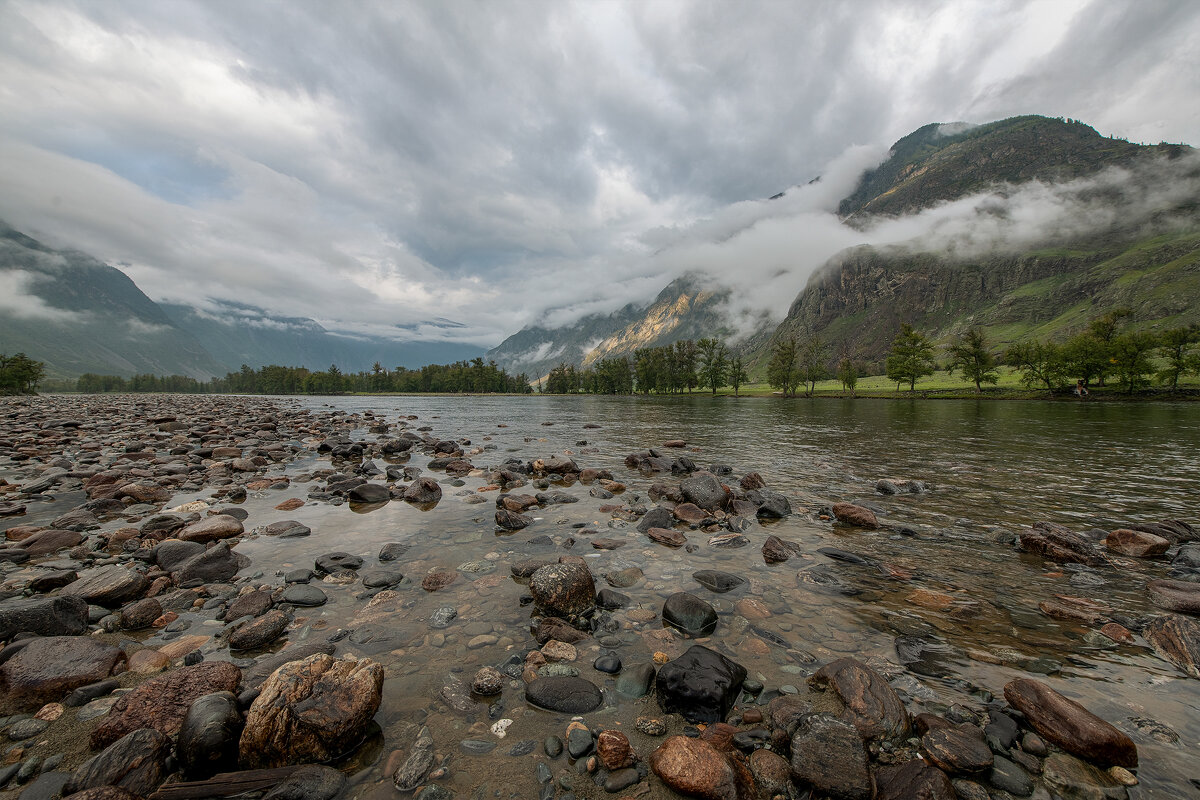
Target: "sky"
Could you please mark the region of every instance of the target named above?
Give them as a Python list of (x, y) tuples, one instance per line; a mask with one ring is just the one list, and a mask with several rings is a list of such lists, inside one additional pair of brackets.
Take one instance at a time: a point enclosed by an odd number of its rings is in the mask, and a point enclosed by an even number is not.
[[(151, 298), (219, 310), (221, 300), (252, 304), (279, 315), (311, 317), (335, 331), (491, 345), (529, 324), (565, 325), (582, 316), (652, 299), (674, 276), (695, 270), (741, 288), (734, 312), (781, 315), (821, 261), (861, 240), (831, 213), (864, 170), (882, 161), (893, 141), (928, 122), (982, 122), (1028, 113), (1082, 119), (1107, 136), (1200, 144), (1200, 2), (1157, 0), (750, 2), (520, 2), (245, 2), (0, 0), (0, 219), (53, 245), (79, 248), (125, 271)], [(893, 241), (914, 231), (900, 226), (872, 241)]]

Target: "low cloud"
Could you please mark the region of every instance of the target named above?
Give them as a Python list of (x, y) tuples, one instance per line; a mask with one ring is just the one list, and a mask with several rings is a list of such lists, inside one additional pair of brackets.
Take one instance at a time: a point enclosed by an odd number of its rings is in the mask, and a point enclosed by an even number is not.
[(38, 295), (33, 287), (38, 283), (45, 281), (46, 276), (21, 270), (0, 270), (0, 313), (17, 318), (66, 325), (83, 323), (89, 318), (85, 313), (58, 308), (49, 305)]

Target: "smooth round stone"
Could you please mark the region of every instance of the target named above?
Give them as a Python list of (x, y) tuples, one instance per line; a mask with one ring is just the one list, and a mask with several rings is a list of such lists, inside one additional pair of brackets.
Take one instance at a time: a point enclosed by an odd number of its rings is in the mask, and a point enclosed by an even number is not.
[(563, 742), (558, 736), (549, 736), (544, 740), (543, 745), (544, 750), (547, 756), (552, 759), (557, 758), (563, 751)]
[(615, 674), (621, 672), (622, 663), (619, 657), (614, 654), (605, 654), (598, 657), (593, 664), (594, 669), (609, 674)]
[(603, 703), (603, 697), (598, 687), (583, 678), (566, 676), (538, 677), (526, 686), (526, 698), (531, 704), (548, 710), (574, 714), (587, 713), (596, 709)]
[(362, 576), (362, 582), (365, 588), (386, 588), (392, 586), (401, 582), (404, 577), (403, 573), (397, 570), (380, 569), (367, 571)]
[(305, 568), (301, 568), (289, 571), (284, 576), (284, 581), (289, 584), (298, 583), (308, 583), (313, 577), (312, 571)]
[(282, 602), (289, 603), (297, 606), (312, 607), (323, 605), (328, 599), (324, 592), (317, 587), (304, 584), (294, 584), (287, 587), (282, 594), (281, 598)]
[(468, 649), (477, 649), (496, 644), (499, 640), (497, 636), (490, 634), (481, 634), (471, 639), (467, 644)]
[(363, 565), (363, 559), (358, 556), (342, 552), (333, 552), (318, 557), (314, 564), (315, 570), (320, 573), (332, 574), (344, 570), (357, 570)]
[(15, 741), (21, 741), (32, 738), (39, 735), (47, 729), (50, 723), (48, 721), (34, 718), (21, 720), (10, 727), (7, 734), (9, 739)]
[(573, 727), (568, 731), (567, 740), (567, 751), (571, 758), (578, 759), (592, 751), (594, 744), (594, 739), (590, 731), (581, 726), (579, 727)]
[(745, 584), (746, 580), (739, 576), (730, 573), (714, 570), (703, 570), (693, 573), (693, 579), (714, 593), (725, 593), (733, 590)]
[(633, 767), (629, 767), (612, 771), (605, 780), (603, 786), (606, 792), (611, 793), (617, 793), (639, 782), (641, 778), (639, 771)]

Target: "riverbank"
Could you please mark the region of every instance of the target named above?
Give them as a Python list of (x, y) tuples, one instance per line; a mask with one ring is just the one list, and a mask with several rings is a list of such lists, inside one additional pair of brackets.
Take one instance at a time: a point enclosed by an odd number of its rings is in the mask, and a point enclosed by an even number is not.
[[(1188, 583), (1200, 567), (1190, 526), (1164, 522), (1170, 498), (1111, 510), (1108, 531), (1053, 524), (1005, 530), (938, 500), (964, 480), (997, 491), (997, 476), (914, 473), (895, 458), (858, 489), (818, 476), (861, 471), (828, 463), (801, 483), (774, 455), (798, 420), (757, 421), (758, 438), (718, 451), (737, 421), (722, 418), (709, 434), (689, 420), (710, 404), (678, 402), (636, 427), (628, 401), (557, 402), (555, 398), (399, 398), (383, 411), (363, 405), (386, 399), (135, 396), (8, 399), (0, 439), (0, 509), (7, 542), (0, 550), (0, 620), (5, 687), (6, 788), (99, 780), (85, 762), (104, 749), (107, 781), (137, 771), (140, 796), (164, 780), (202, 779), (215, 770), (329, 762), (291, 779), (323, 787), (315, 797), (469, 796), (481, 785), (504, 796), (676, 796), (672, 789), (802, 786), (852, 779), (847, 792), (896, 792), (920, 783), (935, 792), (1103, 790), (1118, 795), (1132, 781), (1167, 796), (1185, 796), (1192, 720), (1154, 698), (1170, 682), (1176, 699), (1194, 696), (1195, 643)], [(1079, 721), (1104, 734), (1083, 748), (1051, 732)], [(190, 737), (188, 715), (228, 730), (220, 743)], [(1096, 720), (1046, 694), (1043, 685), (1084, 700)], [(306, 688), (294, 658), (331, 677)], [(1082, 506), (1070, 505), (1056, 518), (1068, 523)], [(170, 753), (188, 774), (168, 775)], [(835, 448), (797, 452), (837, 459)]]

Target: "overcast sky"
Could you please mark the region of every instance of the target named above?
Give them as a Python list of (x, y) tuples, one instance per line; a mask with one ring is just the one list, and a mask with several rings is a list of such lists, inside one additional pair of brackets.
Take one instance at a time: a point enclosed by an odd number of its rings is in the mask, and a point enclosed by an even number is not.
[[(392, 331), (490, 345), (539, 318), (560, 322), (651, 296), (698, 257), (707, 271), (742, 281), (769, 259), (798, 286), (812, 265), (780, 255), (802, 250), (815, 213), (831, 210), (862, 169), (882, 160), (890, 143), (927, 122), (983, 122), (1024, 113), (1080, 118), (1104, 133), (1145, 142), (1200, 142), (1200, 3), (1189, 0), (1048, 0), (1044, 2), (665, 2), (295, 2), (72, 2), (0, 0), (0, 219), (54, 244), (78, 247), (124, 269), (151, 298), (205, 305), (210, 298), (252, 303), (282, 314), (308, 316), (340, 331)], [(770, 228), (770, 251), (713, 247), (738, 231)], [(766, 204), (764, 198), (823, 174), (822, 188), (790, 193), (789, 204)]]

